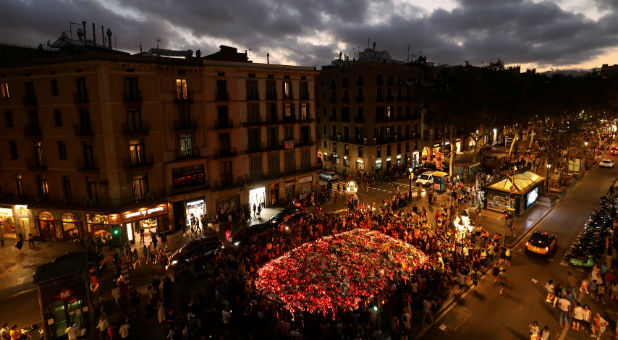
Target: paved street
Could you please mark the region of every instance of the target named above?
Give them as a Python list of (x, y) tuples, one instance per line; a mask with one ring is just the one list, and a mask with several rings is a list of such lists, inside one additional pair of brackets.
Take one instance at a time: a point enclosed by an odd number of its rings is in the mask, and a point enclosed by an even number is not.
[[(535, 230), (552, 232), (558, 236), (558, 248), (554, 257), (548, 260), (525, 254), (523, 250), (523, 241), (519, 243), (515, 249), (511, 266), (508, 271), (508, 284), (503, 296), (498, 296), (498, 291), (491, 279), (485, 276), (476, 291), (470, 293), (433, 325), (421, 338), (428, 339), (528, 339), (528, 326), (533, 320), (537, 320), (540, 326), (549, 325), (553, 339), (558, 339), (562, 331), (559, 327), (557, 311), (544, 301), (546, 292), (543, 286), (550, 278), (557, 282), (566, 282), (566, 273), (570, 270), (579, 280), (588, 273), (570, 266), (566, 267), (560, 264), (560, 260), (578, 232), (594, 208), (598, 205), (599, 197), (606, 193), (610, 185), (616, 178), (615, 170), (603, 169), (596, 167), (573, 188), (537, 226)], [(605, 319), (615, 321), (616, 317), (615, 303), (611, 306), (594, 304), (587, 295), (582, 302), (590, 304), (593, 312), (601, 312)], [(559, 338), (574, 339), (585, 339), (589, 337), (569, 331)], [(608, 326), (608, 334), (612, 330)]]

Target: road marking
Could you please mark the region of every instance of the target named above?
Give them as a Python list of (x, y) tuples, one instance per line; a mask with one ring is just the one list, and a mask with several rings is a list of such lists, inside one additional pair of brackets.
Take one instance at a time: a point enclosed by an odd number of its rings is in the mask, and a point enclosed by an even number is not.
[(539, 281), (533, 278), (530, 280), (535, 284), (539, 283), (537, 282)]

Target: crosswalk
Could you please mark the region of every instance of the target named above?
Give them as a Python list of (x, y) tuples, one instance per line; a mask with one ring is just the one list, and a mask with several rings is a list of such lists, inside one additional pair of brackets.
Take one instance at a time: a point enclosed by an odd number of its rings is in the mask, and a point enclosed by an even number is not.
[[(408, 184), (397, 183), (398, 188), (399, 186), (399, 191), (397, 191), (397, 187), (396, 187), (391, 184), (387, 185), (386, 188), (382, 187), (383, 188), (373, 186), (369, 186), (369, 190), (374, 190), (383, 192), (391, 194), (394, 194), (398, 192), (402, 193), (407, 192), (409, 189), (410, 185)], [(337, 192), (340, 194), (346, 193), (346, 188), (347, 182), (339, 180), (340, 181), (332, 181), (332, 193)], [(359, 192), (365, 192), (364, 184), (358, 184), (358, 188)], [(416, 187), (415, 185), (412, 186), (413, 192)]]

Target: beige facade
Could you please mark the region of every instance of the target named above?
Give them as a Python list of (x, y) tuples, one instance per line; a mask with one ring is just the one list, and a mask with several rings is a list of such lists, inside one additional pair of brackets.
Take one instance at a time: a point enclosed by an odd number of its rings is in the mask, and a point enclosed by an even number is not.
[(423, 114), (419, 91), (423, 85), (427, 67), (390, 61), (363, 60), (363, 54), (371, 54), (375, 52), (370, 50), (361, 53), (361, 61), (335, 61), (331, 65), (323, 67), (318, 77), (318, 95), (317, 99), (319, 152), (324, 168), (335, 170), (342, 173), (378, 173), (390, 168), (399, 166), (404, 168), (420, 163), (423, 147), (430, 141), (422, 138), (430, 136), (423, 123)]
[[(0, 162), (0, 205), (15, 212), (15, 205), (27, 205), (31, 211), (27, 228), (16, 215), (12, 217), (13, 228), (26, 235), (30, 232), (43, 238), (60, 238), (64, 232), (57, 232), (64, 211), (73, 212), (83, 225), (80, 235), (92, 234), (95, 214), (133, 220), (137, 211), (144, 210), (143, 217), (165, 212), (166, 219), (157, 218), (159, 232), (173, 228), (173, 221), (190, 217), (185, 210), (190, 202), (191, 213), (212, 215), (223, 207), (246, 206), (251, 201), (263, 202), (265, 206), (284, 204), (291, 198), (306, 198), (315, 189), (317, 164), (315, 139), (314, 68), (201, 59), (179, 59), (106, 53), (30, 59), (0, 66), (0, 84), (3, 90), (0, 99), (0, 147), (5, 155)], [(49, 212), (55, 222), (56, 237), (42, 235), (40, 212)]]

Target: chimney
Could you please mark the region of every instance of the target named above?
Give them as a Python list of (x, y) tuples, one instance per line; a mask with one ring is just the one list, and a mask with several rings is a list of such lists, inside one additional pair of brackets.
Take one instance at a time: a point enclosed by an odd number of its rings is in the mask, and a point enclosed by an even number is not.
[(105, 47), (105, 39), (104, 30), (104, 26), (101, 26), (101, 32), (102, 40), (101, 42), (103, 47)]
[(92, 23), (93, 35), (93, 46), (96, 47), (96, 30), (95, 23)]
[(83, 30), (84, 38), (83, 43), (84, 41), (84, 45), (86, 44), (87, 36), (86, 25), (86, 21), (82, 21)]
[(112, 32), (110, 28), (109, 27), (106, 31), (107, 38), (108, 44), (108, 48), (111, 49), (112, 49)]
[(269, 53), (267, 53), (267, 64), (269, 64)]
[(375, 51), (376, 46), (376, 42), (373, 42), (373, 50)]
[(199, 59), (201, 58), (201, 50), (197, 49), (199, 50), (196, 50), (196, 58)]

